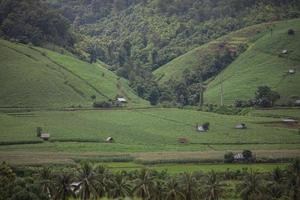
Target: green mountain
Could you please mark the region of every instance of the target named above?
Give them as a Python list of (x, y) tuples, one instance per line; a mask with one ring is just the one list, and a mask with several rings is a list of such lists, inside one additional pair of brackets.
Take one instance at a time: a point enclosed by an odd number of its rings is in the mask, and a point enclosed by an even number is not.
[(0, 82), (1, 86), (0, 91), (0, 103), (1, 107), (52, 107), (56, 108), (76, 106), (91, 107), (93, 101), (92, 97), (95, 96), (97, 101), (107, 101), (110, 99), (115, 99), (117, 95), (126, 97), (129, 101), (129, 105), (147, 105), (147, 102), (137, 97), (128, 85), (127, 81), (120, 78), (110, 71), (101, 66), (99, 63), (90, 64), (79, 60), (66, 52), (62, 51), (63, 55), (58, 53), (41, 48), (34, 47), (30, 45), (19, 44), (10, 42), (5, 40), (0, 40)]
[[(187, 82), (186, 77), (187, 71), (193, 75), (198, 74), (204, 79), (206, 85), (206, 90), (204, 94), (204, 102), (209, 103), (216, 104), (220, 103), (221, 80), (223, 80), (224, 100), (225, 104), (232, 104), (237, 100), (248, 100), (254, 97), (254, 94), (258, 86), (266, 85), (270, 87), (281, 94), (281, 99), (278, 103), (287, 103), (300, 95), (299, 78), (300, 74), (296, 72), (295, 74), (289, 75), (287, 70), (292, 69), (298, 70), (300, 66), (299, 53), (300, 36), (299, 29), (300, 19), (262, 24), (248, 27), (232, 33), (199, 47), (175, 59), (158, 69), (154, 73), (160, 85), (170, 85), (170, 81)], [(228, 65), (224, 65), (224, 54), (227, 50), (229, 56)], [(296, 33), (292, 35), (287, 34), (289, 29), (293, 29)], [(289, 51), (286, 55), (281, 53), (285, 49)], [(217, 61), (222, 59), (222, 63)]]
[[(258, 86), (266, 85), (270, 87), (281, 95), (281, 99), (277, 103), (286, 103), (293, 102), (297, 99), (300, 99), (300, 45), (300, 19), (293, 20), (276, 23), (273, 32), (265, 34), (257, 40), (249, 41), (249, 48), (221, 73), (216, 78), (209, 82), (205, 95), (205, 101), (208, 103), (218, 104), (220, 100), (220, 86), (223, 79), (224, 99), (225, 104), (233, 104), (237, 99), (242, 100), (248, 100), (252, 98)], [(295, 70), (296, 74), (288, 74), (289, 69)], [(289, 28), (296, 32), (292, 35), (288, 34)], [(287, 50), (287, 54), (282, 53), (283, 50)]]

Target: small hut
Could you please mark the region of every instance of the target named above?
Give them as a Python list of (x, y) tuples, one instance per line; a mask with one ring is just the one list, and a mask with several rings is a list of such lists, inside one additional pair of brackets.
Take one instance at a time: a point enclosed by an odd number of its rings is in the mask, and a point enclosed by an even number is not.
[(296, 100), (295, 99), (295, 104), (296, 106), (300, 106), (300, 99)]
[(295, 69), (289, 69), (288, 72), (288, 74), (295, 74), (296, 73)]
[(238, 124), (235, 126), (235, 129), (246, 129), (247, 128), (246, 124), (242, 123)]
[(122, 97), (118, 97), (120, 98), (117, 98), (117, 102), (122, 103), (127, 103), (127, 102), (126, 98)]
[(284, 51), (283, 49), (281, 53), (283, 54), (287, 54), (288, 52), (287, 48), (286, 50), (285, 48)]
[(207, 122), (201, 125), (197, 124), (196, 126), (196, 130), (199, 132), (207, 132), (209, 129), (209, 123)]
[(234, 161), (243, 161), (244, 159), (244, 157), (242, 153), (238, 153), (234, 155)]
[(113, 143), (114, 141), (115, 140), (111, 137), (108, 137), (106, 140), (107, 143)]
[(77, 195), (81, 189), (82, 187), (82, 183), (80, 182), (74, 182), (70, 184), (70, 187), (71, 191), (75, 193), (75, 195)]
[(206, 131), (203, 126), (199, 125), (197, 127), (197, 131), (200, 132), (206, 132)]
[(50, 134), (48, 133), (41, 133), (40, 138), (44, 140), (45, 140), (45, 141), (50, 139)]
[(298, 123), (298, 121), (294, 119), (288, 118), (284, 119), (282, 119), (282, 122), (289, 124)]

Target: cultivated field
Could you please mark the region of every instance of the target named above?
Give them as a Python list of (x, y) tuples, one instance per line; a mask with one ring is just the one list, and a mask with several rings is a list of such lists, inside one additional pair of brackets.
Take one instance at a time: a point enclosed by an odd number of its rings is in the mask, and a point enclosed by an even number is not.
[[(74, 160), (87, 158), (102, 161), (103, 155), (109, 155), (114, 160), (119, 160), (112, 155), (120, 156), (127, 161), (135, 161), (143, 163), (159, 163), (161, 159), (165, 162), (175, 162), (179, 160), (189, 162), (197, 162), (222, 161), (224, 153), (228, 151), (240, 152), (245, 149), (253, 150), (258, 157), (271, 159), (299, 157), (300, 153), (300, 135), (297, 128), (281, 126), (270, 126), (269, 122), (281, 120), (277, 118), (250, 116), (232, 116), (189, 110), (152, 108), (154, 109), (114, 110), (95, 110), (59, 111), (8, 112), (0, 114), (1, 133), (0, 138), (0, 160), (8, 160), (17, 164), (26, 163), (74, 163)], [(35, 128), (41, 126), (45, 132), (52, 134), (49, 142), (42, 142), (36, 135)], [(210, 130), (205, 133), (195, 132), (195, 126), (205, 122), (210, 122)], [(245, 122), (249, 128), (245, 130), (237, 130), (233, 127), (240, 122)], [(188, 144), (178, 144), (178, 138), (187, 138)], [(115, 143), (105, 143), (106, 137), (114, 137)]]
[[(220, 84), (223, 79), (224, 97), (225, 104), (233, 104), (238, 99), (247, 100), (253, 98), (256, 90), (258, 86), (266, 85), (277, 91), (281, 95), (281, 99), (276, 103), (285, 103), (292, 102), (299, 98), (300, 94), (300, 73), (288, 74), (288, 69), (293, 69), (299, 72), (300, 62), (300, 52), (299, 48), (300, 44), (300, 34), (289, 35), (287, 30), (292, 29), (299, 33), (300, 29), (300, 20), (298, 19), (279, 23), (276, 23), (273, 27), (273, 32), (269, 31), (262, 37), (249, 43), (249, 48), (221, 73), (209, 83), (205, 95), (205, 101), (214, 104), (219, 103), (220, 99)], [(288, 54), (282, 54), (282, 50), (288, 50)]]

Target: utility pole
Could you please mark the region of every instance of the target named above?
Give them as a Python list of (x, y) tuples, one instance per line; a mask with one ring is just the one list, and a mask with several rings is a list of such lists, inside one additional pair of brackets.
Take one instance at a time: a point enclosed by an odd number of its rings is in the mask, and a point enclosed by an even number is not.
[(199, 97), (199, 106), (201, 110), (203, 109), (204, 99), (204, 88), (203, 83), (201, 83)]
[(221, 106), (225, 105), (224, 104), (224, 100), (223, 97), (224, 93), (223, 88), (223, 72), (221, 72), (221, 96), (220, 94), (221, 98)]

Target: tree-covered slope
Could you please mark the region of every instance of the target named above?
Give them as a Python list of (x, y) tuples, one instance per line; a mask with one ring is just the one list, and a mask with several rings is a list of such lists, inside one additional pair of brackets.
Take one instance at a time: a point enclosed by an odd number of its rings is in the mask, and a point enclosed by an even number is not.
[(126, 81), (118, 77), (114, 74), (97, 63), (91, 64), (81, 61), (70, 55), (65, 55), (54, 52), (48, 50), (27, 45), (13, 43), (5, 40), (0, 40), (0, 82), (1, 86), (0, 91), (0, 107), (50, 107), (91, 106), (93, 101), (92, 96), (96, 96), (96, 101), (106, 101), (110, 99), (115, 99), (116, 95), (122, 96), (126, 97), (131, 104), (146, 104), (146, 102), (137, 97), (129, 87)]
[[(210, 78), (215, 75), (234, 59), (239, 54), (243, 52), (247, 46), (247, 42), (260, 36), (270, 30), (272, 24), (262, 24), (251, 26), (229, 34), (225, 36), (212, 41), (199, 47), (194, 49), (164, 65), (158, 69), (153, 72), (159, 84), (164, 84), (171, 80), (184, 81), (185, 77), (184, 74), (188, 72), (199, 75), (202, 74), (201, 77), (204, 81)], [(221, 63), (217, 60), (221, 60), (225, 56), (229, 57), (228, 63)]]
[[(279, 93), (281, 98), (277, 103), (288, 103), (300, 98), (300, 58), (300, 22), (299, 18), (294, 20), (286, 21), (274, 24), (273, 31), (263, 35), (262, 37), (249, 43), (249, 48), (221, 73), (213, 80), (209, 83), (205, 95), (205, 102), (208, 103), (218, 104), (220, 101), (220, 86), (221, 80), (223, 80), (224, 96), (224, 102), (227, 104), (232, 104), (237, 100), (248, 100), (254, 97), (254, 94), (258, 86), (266, 85)], [(294, 74), (289, 74), (288, 70), (293, 69), (297, 72)], [(296, 32), (293, 34), (288, 34), (288, 29), (292, 29)], [(283, 50), (288, 50), (287, 54), (282, 53)]]
[[(300, 15), (300, 6), (299, 1), (291, 0), (255, 0), (251, 1), (247, 0), (136, 0), (95, 0), (91, 1), (73, 0), (47, 0), (52, 7), (59, 8), (64, 14), (73, 24), (74, 30), (78, 33), (85, 36), (77, 47), (78, 52), (83, 50), (93, 54), (97, 54), (98, 58), (108, 64), (114, 66), (116, 70), (120, 70), (119, 74), (127, 78), (129, 73), (121, 69), (128, 66), (136, 65), (141, 68), (145, 67), (151, 71), (165, 64), (171, 60), (195, 48), (230, 32), (251, 25), (269, 21), (290, 18), (294, 18)], [(126, 70), (134, 71), (134, 67)], [(123, 53), (127, 51), (131, 53)]]

